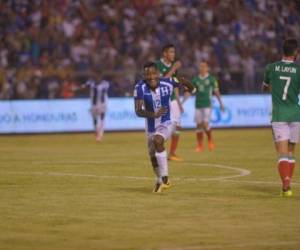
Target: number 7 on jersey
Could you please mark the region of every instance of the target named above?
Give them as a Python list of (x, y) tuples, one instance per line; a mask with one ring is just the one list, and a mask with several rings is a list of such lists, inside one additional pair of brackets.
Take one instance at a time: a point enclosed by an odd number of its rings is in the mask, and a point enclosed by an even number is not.
[(287, 98), (288, 89), (291, 81), (291, 77), (280, 76), (279, 78), (282, 80), (286, 81), (285, 86), (283, 92), (282, 100), (286, 100)]

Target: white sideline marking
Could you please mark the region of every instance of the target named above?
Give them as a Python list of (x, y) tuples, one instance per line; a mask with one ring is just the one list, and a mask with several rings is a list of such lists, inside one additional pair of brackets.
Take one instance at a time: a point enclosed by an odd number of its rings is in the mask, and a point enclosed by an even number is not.
[(212, 249), (232, 249), (236, 248), (253, 247), (270, 247), (277, 246), (275, 247), (282, 246), (295, 246), (299, 245), (300, 247), (300, 241), (271, 241), (269, 242), (260, 242), (246, 243), (228, 244), (220, 245), (222, 244), (217, 245), (199, 246), (182, 247), (168, 248), (160, 248), (160, 250), (193, 250)]
[[(252, 174), (249, 170), (219, 164), (191, 163), (185, 162), (192, 166), (197, 166), (203, 167), (207, 166), (211, 167), (216, 168), (226, 169), (238, 172), (240, 174), (236, 174), (227, 176), (222, 176), (209, 178), (187, 177), (175, 177), (171, 179), (178, 181), (218, 181), (236, 178), (242, 177)], [(61, 176), (84, 177), (107, 179), (112, 178), (123, 179), (144, 180), (153, 180), (153, 177), (131, 176), (124, 176), (102, 175), (86, 174), (74, 173), (52, 172), (35, 172), (15, 171), (6, 172), (6, 173), (13, 174), (20, 174), (24, 175), (28, 174), (35, 175)], [(93, 164), (97, 163), (97, 161), (80, 161), (80, 163)], [(68, 162), (62, 161), (64, 164), (68, 163), (72, 164), (72, 162)], [(141, 164), (149, 164), (144, 162)], [(43, 162), (37, 162), (41, 164)], [(114, 161), (109, 163), (115, 163)], [(76, 163), (79, 164), (78, 160)]]

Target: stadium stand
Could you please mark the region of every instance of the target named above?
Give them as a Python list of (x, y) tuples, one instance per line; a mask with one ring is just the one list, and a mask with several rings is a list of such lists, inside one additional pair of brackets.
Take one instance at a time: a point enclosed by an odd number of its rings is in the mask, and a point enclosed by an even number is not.
[(300, 38), (300, 1), (252, 0), (145, 0), (110, 1), (96, 0), (9, 0), (0, 2), (0, 99), (43, 99), (84, 97), (87, 93), (77, 91), (72, 94), (72, 85), (82, 84), (88, 77), (91, 71), (100, 69), (112, 83), (110, 96), (131, 96), (133, 83), (139, 75), (140, 68), (144, 61), (157, 58), (164, 43), (171, 42), (175, 44), (184, 65), (182, 73), (191, 76), (195, 74), (198, 61), (207, 60), (213, 73), (219, 76), (222, 94), (247, 93), (258, 93), (262, 77), (262, 73), (267, 62), (279, 59), (281, 42), (286, 37)]

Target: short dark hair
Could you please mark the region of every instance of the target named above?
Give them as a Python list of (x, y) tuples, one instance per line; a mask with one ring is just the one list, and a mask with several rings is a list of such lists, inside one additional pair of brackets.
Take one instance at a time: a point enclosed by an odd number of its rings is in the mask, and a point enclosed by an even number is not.
[(163, 52), (164, 52), (171, 48), (175, 48), (175, 45), (173, 44), (167, 44), (163, 46), (162, 51)]
[(155, 63), (151, 61), (146, 63), (145, 63), (143, 67), (144, 71), (146, 68), (151, 68), (152, 67), (156, 69), (157, 69), (157, 67), (156, 63)]
[(286, 56), (293, 56), (295, 52), (298, 48), (298, 43), (296, 39), (286, 39), (283, 44), (282, 50), (283, 48), (283, 54)]

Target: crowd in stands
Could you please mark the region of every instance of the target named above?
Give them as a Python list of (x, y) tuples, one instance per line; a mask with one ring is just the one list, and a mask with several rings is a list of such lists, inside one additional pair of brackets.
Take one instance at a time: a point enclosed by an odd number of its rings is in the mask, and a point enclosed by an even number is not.
[(95, 71), (111, 82), (110, 96), (130, 96), (136, 79), (140, 77), (141, 66), (147, 61), (159, 59), (163, 44), (174, 43), (178, 52), (178, 57), (184, 65), (179, 73), (191, 78), (197, 71), (197, 64), (203, 60), (208, 61), (212, 71), (219, 79), (222, 94), (243, 93), (257, 93), (262, 80), (262, 73), (267, 63), (280, 59), (282, 40), (287, 37), (300, 38), (300, 1), (293, 0), (107, 0), (9, 0), (0, 2), (0, 99), (46, 99), (84, 97), (87, 93), (76, 90), (76, 86), (83, 84)]

